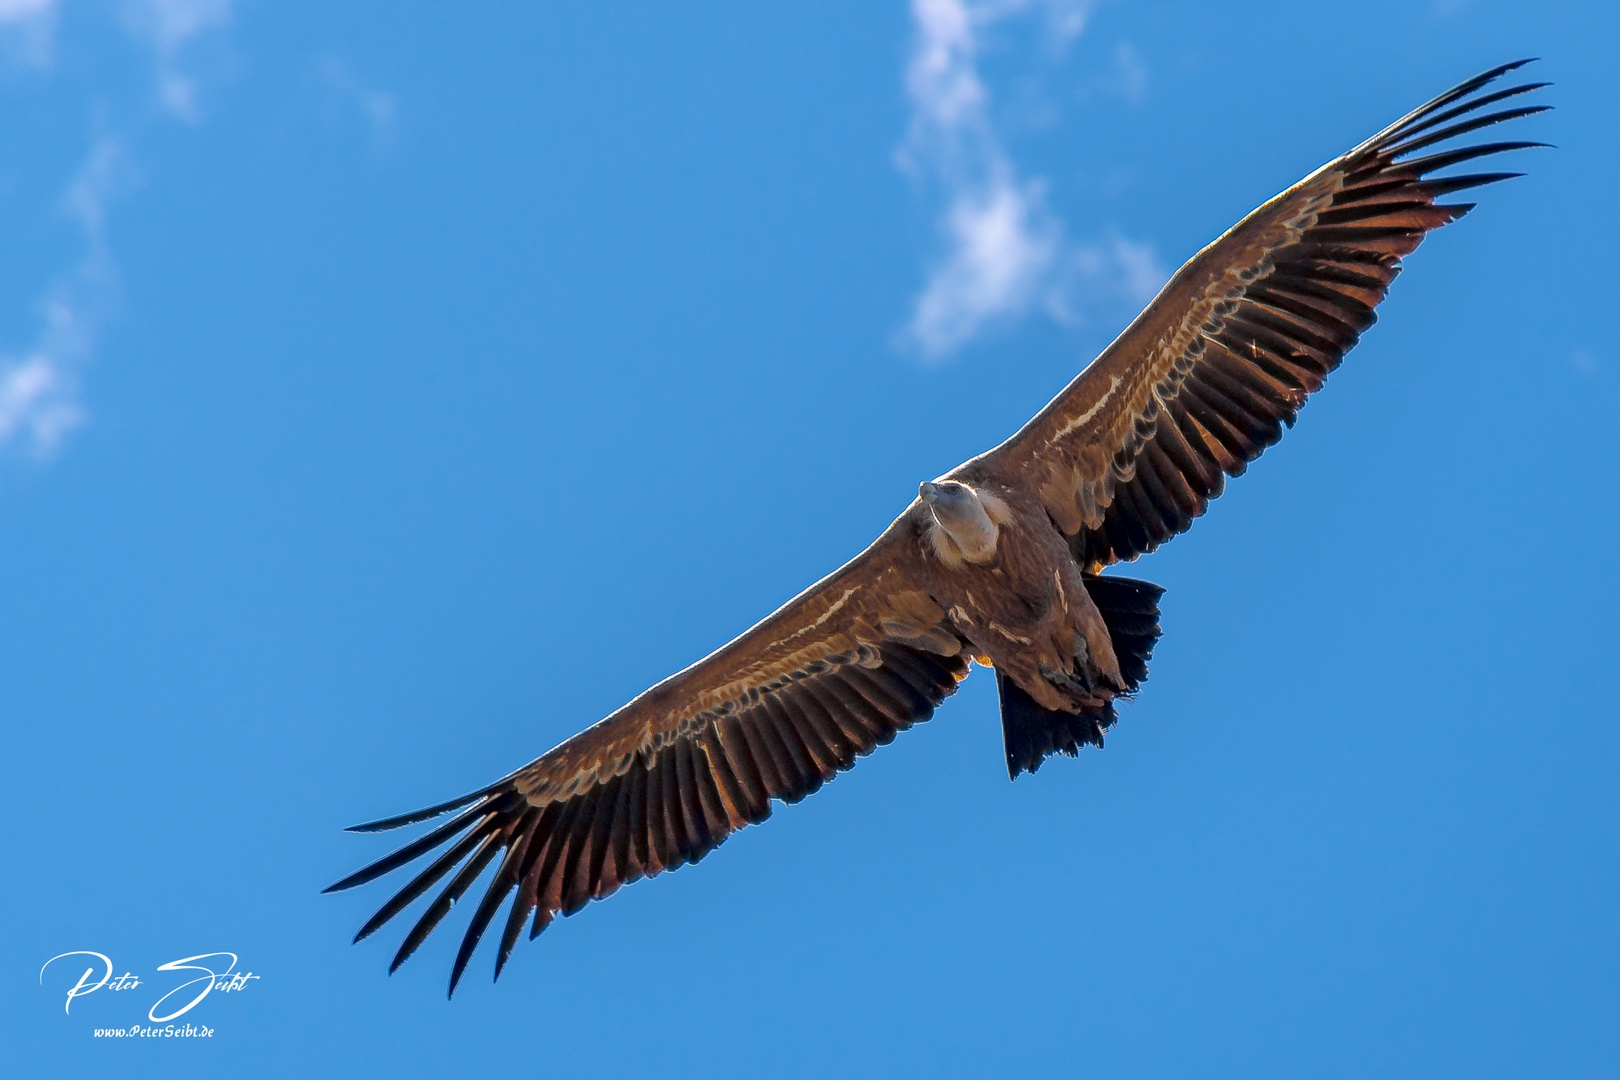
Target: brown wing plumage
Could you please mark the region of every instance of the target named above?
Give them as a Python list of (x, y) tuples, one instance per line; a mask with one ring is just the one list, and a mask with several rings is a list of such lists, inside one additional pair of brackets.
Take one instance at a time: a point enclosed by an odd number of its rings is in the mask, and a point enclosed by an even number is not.
[(734, 831), (770, 816), (772, 799), (795, 803), (900, 731), (926, 719), (968, 672), (962, 643), (945, 621), (945, 612), (916, 586), (917, 517), (909, 510), (867, 551), (719, 651), (644, 693), (617, 712), (488, 788), (424, 811), (355, 827), (353, 831), (379, 831), (414, 824), (459, 808), (456, 818), (329, 887), (329, 892), (361, 885), (443, 847), (445, 851), (376, 912), (355, 937), (365, 938), (450, 876), (398, 949), (390, 972), (406, 960), (491, 863), (498, 868), (464, 935), (449, 984), (452, 993), (480, 938), (511, 895), (494, 969), (497, 979), (526, 920), (534, 937), (559, 913), (568, 914), (630, 882), (699, 860)]
[[(459, 810), (451, 820), (326, 890), (353, 888), (444, 849), (362, 927), (355, 940), (367, 937), (425, 894), (439, 890), (400, 946), (390, 971), (402, 964), (492, 864), (497, 867), (462, 939), (450, 980), (452, 993), (480, 939), (510, 896), (495, 964), (497, 978), (526, 921), (531, 934), (629, 882), (698, 860), (738, 829), (769, 816), (772, 798), (794, 803), (899, 731), (927, 718), (968, 672), (965, 645), (930, 592), (920, 533), (925, 515), (915, 503), (867, 551), (728, 645), (491, 786), (423, 811), (354, 828), (366, 832), (398, 828)], [(1536, 106), (1479, 111), (1545, 84), (1480, 93), (1513, 63), (1464, 82), (1265, 204), (1183, 267), (1142, 315), (1056, 399), (1006, 443), (957, 470), (1000, 480), (1007, 490), (1034, 490), (1087, 568), (1136, 557), (1187, 528), (1231, 477), (1273, 443), (1368, 325), (1401, 263), (1426, 234), (1471, 208), (1436, 202), (1450, 193), (1516, 175), (1496, 172), (1429, 179), (1438, 169), (1536, 143), (1497, 142), (1413, 158), (1428, 145), (1542, 109)]]
[(1185, 530), (1235, 476), (1272, 444), (1366, 329), (1402, 263), (1429, 231), (1457, 219), (1473, 206), (1437, 202), (1450, 193), (1519, 175), (1499, 172), (1428, 178), (1438, 170), (1499, 152), (1545, 144), (1493, 142), (1413, 158), (1419, 150), (1483, 127), (1543, 111), (1547, 106), (1522, 106), (1481, 113), (1490, 105), (1548, 85), (1538, 82), (1482, 94), (1483, 87), (1527, 60), (1491, 70), (1441, 95), (1261, 206), (1183, 266), (1142, 314), (1056, 398), (1011, 439), (968, 466), (1007, 479), (1018, 477), (1037, 489), (1053, 520), (1072, 539), (1079, 562), (1091, 568), (1139, 556)]

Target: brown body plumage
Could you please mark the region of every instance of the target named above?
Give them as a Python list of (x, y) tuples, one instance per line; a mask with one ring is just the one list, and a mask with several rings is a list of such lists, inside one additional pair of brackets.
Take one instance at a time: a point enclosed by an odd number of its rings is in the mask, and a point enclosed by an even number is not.
[(1506, 172), (1429, 179), (1437, 169), (1532, 143), (1496, 142), (1413, 158), (1432, 143), (1542, 110), (1536, 106), (1480, 111), (1545, 84), (1481, 93), (1513, 63), (1461, 84), (1276, 196), (1188, 262), (1122, 335), (1011, 439), (930, 484), (867, 550), (738, 638), (502, 780), (454, 802), (355, 829), (376, 832), (460, 810), (454, 819), (330, 888), (356, 886), (450, 845), (360, 929), (361, 939), (448, 878), (395, 955), (397, 969), (492, 862), (497, 870), (467, 929), (451, 977), (452, 992), (474, 948), (510, 895), (496, 959), (497, 977), (526, 921), (531, 933), (636, 879), (697, 860), (737, 829), (768, 817), (773, 799), (793, 803), (933, 711), (978, 660), (997, 669), (1010, 774), (1035, 770), (1047, 755), (1101, 742), (1118, 698), (1139, 687), (1157, 634), (1157, 587), (1100, 571), (1149, 551), (1181, 531), (1288, 426), (1369, 324), (1401, 262), (1428, 233), (1471, 208), (1437, 202), (1449, 193), (1506, 178)]
[(1072, 713), (1098, 709), (1126, 688), (1105, 621), (1084, 585), (1082, 569), (1038, 498), (1025, 488), (998, 484), (984, 468), (964, 467), (944, 481), (984, 506), (996, 528), (994, 542), (976, 558), (958, 554), (966, 545), (940, 542), (951, 529), (929, 497), (936, 484), (925, 484), (922, 502), (907, 511), (928, 538), (909, 572), (943, 608), (953, 630), (971, 646), (971, 651), (1018, 685), (1046, 710)]

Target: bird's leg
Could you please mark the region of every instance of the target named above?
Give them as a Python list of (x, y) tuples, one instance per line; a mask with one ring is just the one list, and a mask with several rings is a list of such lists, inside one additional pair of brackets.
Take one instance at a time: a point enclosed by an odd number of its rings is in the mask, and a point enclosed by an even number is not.
[(1077, 668), (1084, 673), (1089, 692), (1092, 684), (1096, 682), (1111, 690), (1123, 689), (1124, 683), (1108, 627), (1077, 571), (1067, 575), (1065, 598), (1075, 636), (1074, 654)]
[(1093, 686), (1082, 662), (1072, 671), (1043, 664), (1039, 668), (1041, 674), (1044, 679), (1073, 696), (1079, 703), (1086, 704), (1091, 702), (1094, 698)]

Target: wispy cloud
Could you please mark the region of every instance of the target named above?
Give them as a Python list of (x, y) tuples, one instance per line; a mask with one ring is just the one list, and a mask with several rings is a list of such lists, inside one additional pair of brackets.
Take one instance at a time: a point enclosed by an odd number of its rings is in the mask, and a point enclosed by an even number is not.
[(98, 139), (65, 193), (60, 210), (79, 227), (84, 245), (78, 265), (50, 285), (41, 306), (41, 326), (34, 344), (19, 356), (0, 356), (0, 446), (17, 445), (36, 458), (47, 458), (56, 452), (64, 435), (83, 421), (86, 413), (78, 402), (79, 371), (94, 347), (101, 326), (117, 299), (117, 271), (106, 243), (105, 226), (108, 206), (123, 176), (122, 146), (112, 138)]
[(32, 21), (54, 12), (58, 0), (0, 0), (0, 24), (9, 25)]
[(234, 0), (124, 0), (125, 22), (131, 33), (150, 47), (156, 61), (159, 99), (171, 115), (193, 122), (201, 118), (196, 81), (181, 70), (180, 61), (183, 50), (206, 31), (224, 26), (230, 22)]
[[(118, 270), (106, 236), (109, 208), (129, 177), (130, 147), (140, 130), (158, 118), (200, 120), (197, 82), (181, 71), (182, 52), (204, 34), (229, 24), (234, 0), (123, 0), (116, 13), (125, 38), (155, 70), (158, 110), (126, 120), (118, 132), (97, 131), (82, 162), (67, 181), (54, 210), (75, 224), (79, 243), (68, 268), (47, 284), (39, 304), (39, 327), (31, 345), (21, 350), (0, 349), (0, 452), (13, 451), (46, 459), (58, 450), (65, 435), (87, 418), (79, 396), (80, 378), (118, 298)], [(0, 47), (13, 63), (33, 68), (41, 78), (56, 77), (51, 70), (54, 42), (65, 0), (0, 0)], [(102, 87), (92, 84), (84, 87), (86, 106), (106, 98)]]
[(927, 358), (946, 356), (973, 338), (985, 324), (1000, 317), (1021, 315), (1029, 306), (1050, 270), (1062, 227), (1044, 206), (1040, 183), (1019, 183), (1009, 166), (993, 169), (985, 179), (953, 193), (944, 223), (948, 252), (931, 270), (926, 287), (916, 300), (909, 334)]
[[(1065, 243), (1063, 224), (1047, 203), (1048, 182), (1038, 176), (1021, 176), (992, 122), (989, 91), (979, 68), (986, 37), (998, 23), (1021, 14), (1043, 18), (1047, 41), (1060, 51), (1084, 30), (1093, 0), (912, 0), (915, 41), (905, 77), (913, 118), (896, 160), (902, 169), (940, 191), (944, 203), (939, 222), (943, 250), (932, 262), (904, 333), (908, 343), (931, 361), (951, 354), (995, 324), (1009, 322), (1038, 307), (1065, 322), (1078, 322), (1081, 303), (1070, 294), (1076, 288), (1135, 299), (1151, 296), (1165, 277), (1148, 246), (1115, 237), (1096, 244), (1072, 246)], [(1140, 97), (1147, 74), (1127, 45), (1114, 55), (1124, 96)]]
[(1133, 104), (1142, 101), (1146, 91), (1148, 79), (1146, 69), (1130, 43), (1122, 41), (1117, 44), (1114, 51), (1114, 73), (1110, 81), (1118, 94)]
[[(180, 60), (185, 47), (209, 30), (225, 26), (230, 21), (235, 0), (122, 0), (119, 10), (126, 33), (149, 50), (156, 65), (158, 98), (166, 110), (175, 116), (192, 121), (199, 118), (196, 81), (181, 71)], [(54, 40), (61, 12), (69, 0), (0, 0), (0, 38), (11, 61), (35, 67), (48, 67), (54, 54)]]
[(320, 59), (317, 65), (318, 78), (328, 94), (329, 111), (335, 119), (345, 113), (358, 117), (368, 130), (374, 150), (384, 150), (392, 144), (398, 122), (398, 104), (395, 95), (361, 80), (344, 61), (330, 55)]
[(0, 0), (0, 47), (11, 62), (35, 68), (47, 66), (52, 59), (52, 47), (57, 19), (58, 0)]
[(1154, 297), (1170, 276), (1150, 244), (1134, 241), (1115, 233), (1108, 233), (1098, 241), (1075, 244), (1053, 270), (1052, 278), (1043, 298), (1045, 311), (1064, 325), (1078, 326), (1086, 324), (1086, 311), (1105, 310), (1111, 313), (1141, 307)]

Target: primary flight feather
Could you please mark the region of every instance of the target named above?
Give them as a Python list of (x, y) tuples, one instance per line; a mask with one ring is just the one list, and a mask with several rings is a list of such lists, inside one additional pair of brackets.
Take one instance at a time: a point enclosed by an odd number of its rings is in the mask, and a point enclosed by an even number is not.
[(552, 921), (635, 880), (698, 860), (738, 829), (769, 817), (772, 799), (795, 803), (898, 732), (928, 718), (978, 661), (997, 671), (1009, 776), (1036, 769), (1048, 755), (1098, 744), (1115, 719), (1114, 700), (1140, 687), (1157, 637), (1159, 587), (1101, 571), (1147, 552), (1179, 533), (1282, 432), (1369, 325), (1400, 265), (1428, 233), (1473, 207), (1439, 199), (1519, 173), (1433, 174), (1471, 160), (1542, 143), (1490, 142), (1415, 156), (1445, 140), (1548, 108), (1509, 101), (1547, 84), (1484, 89), (1524, 60), (1486, 72), (1441, 95), (1267, 202), (1186, 263), (1131, 325), (1060, 394), (1009, 440), (920, 488), (919, 497), (861, 554), (715, 653), (651, 688), (605, 719), (488, 787), (424, 811), (353, 827), (362, 833), (402, 827), (459, 810), (448, 822), (327, 889), (351, 889), (445, 848), (366, 922), (355, 940), (368, 936), (424, 894), (439, 890), (401, 944), (389, 971), (404, 962), (492, 863), (496, 870), (465, 931), (449, 982), (452, 994), (477, 944), (508, 900), (494, 963), (497, 979), (526, 923), (532, 939)]

